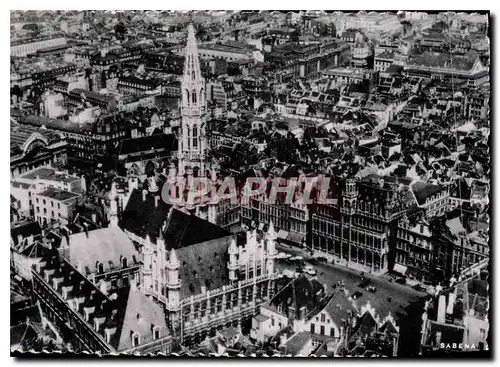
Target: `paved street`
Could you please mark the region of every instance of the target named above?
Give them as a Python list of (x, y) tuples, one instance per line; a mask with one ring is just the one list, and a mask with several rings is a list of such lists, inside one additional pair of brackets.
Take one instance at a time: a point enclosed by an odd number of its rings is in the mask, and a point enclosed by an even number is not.
[[(375, 308), (377, 314), (383, 319), (390, 313), (395, 319), (399, 326), (406, 326), (401, 328), (402, 332), (400, 344), (400, 348), (406, 349), (408, 353), (413, 354), (417, 353), (419, 339), (415, 337), (415, 333), (419, 334), (421, 325), (421, 317), (425, 300), (429, 296), (425, 293), (419, 292), (409, 286), (387, 281), (387, 277), (380, 277), (374, 276), (365, 272), (365, 276), (371, 280), (370, 284), (376, 287), (377, 291), (374, 293), (369, 292), (359, 286), (361, 279), (361, 272), (344, 266), (327, 263), (320, 263), (313, 266), (317, 271), (317, 279), (323, 284), (327, 285), (327, 291), (331, 293), (333, 290), (333, 285), (339, 281), (343, 280), (346, 288), (351, 296), (355, 291), (361, 291), (363, 295), (354, 302), (359, 309), (368, 302)], [(308, 255), (302, 250), (285, 246), (277, 246), (279, 252), (283, 252), (303, 256), (307, 264)], [(280, 259), (277, 266), (278, 270), (288, 269), (295, 271), (296, 265), (286, 264)], [(405, 341), (403, 339), (405, 335), (414, 335)], [(407, 343), (411, 340), (411, 344)]]

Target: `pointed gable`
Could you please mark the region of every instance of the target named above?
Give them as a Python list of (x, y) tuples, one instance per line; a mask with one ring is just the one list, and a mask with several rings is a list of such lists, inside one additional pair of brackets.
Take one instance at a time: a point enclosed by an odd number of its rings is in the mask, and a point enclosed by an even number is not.
[(153, 327), (159, 327), (160, 333), (160, 339), (170, 334), (166, 324), (165, 315), (161, 307), (142, 293), (136, 289), (128, 288), (123, 296), (122, 301), (124, 313), (122, 323), (119, 328), (119, 338), (115, 339), (115, 345), (113, 345), (117, 351), (125, 351), (133, 348), (132, 339), (132, 333), (139, 333), (139, 345), (148, 344), (154, 340)]
[(156, 206), (155, 197), (148, 193), (143, 201), (143, 194), (139, 189), (134, 189), (131, 194), (123, 213), (120, 225), (122, 229), (130, 232), (144, 239), (148, 234), (154, 243), (155, 242), (160, 230), (167, 218), (169, 212), (172, 206), (159, 199)]
[(379, 330), (381, 332), (387, 334), (399, 334), (399, 332), (395, 325), (394, 325), (393, 321), (389, 320), (387, 320), (381, 327)]
[(167, 221), (167, 226), (164, 235), (166, 247), (168, 250), (173, 249), (177, 249), (217, 239), (221, 239), (231, 235), (231, 233), (224, 229), (208, 221), (191, 214), (185, 213), (174, 208), (169, 215)]
[(371, 312), (367, 310), (358, 320), (353, 330), (352, 334), (351, 339), (359, 337), (363, 337), (367, 335), (371, 335), (371, 333), (377, 331), (377, 322), (374, 317), (374, 316)]

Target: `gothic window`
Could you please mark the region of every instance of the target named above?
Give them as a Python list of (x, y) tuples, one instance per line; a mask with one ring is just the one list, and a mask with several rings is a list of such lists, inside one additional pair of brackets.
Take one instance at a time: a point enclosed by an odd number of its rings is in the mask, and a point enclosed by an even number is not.
[(193, 104), (197, 103), (197, 97), (196, 93), (192, 93), (192, 102)]
[(195, 149), (198, 145), (198, 129), (195, 125), (192, 130), (193, 142), (193, 147), (195, 147)]

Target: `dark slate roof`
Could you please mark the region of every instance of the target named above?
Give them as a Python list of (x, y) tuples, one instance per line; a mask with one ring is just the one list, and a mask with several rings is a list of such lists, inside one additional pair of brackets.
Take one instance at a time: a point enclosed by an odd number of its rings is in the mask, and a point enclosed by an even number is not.
[(122, 216), (121, 227), (143, 238), (148, 235), (153, 243), (155, 243), (161, 228), (167, 250), (177, 249), (208, 241), (225, 237), (231, 233), (218, 226), (200, 218), (174, 209), (170, 212), (172, 206), (160, 199), (156, 208), (154, 195), (148, 193), (144, 202), (141, 190), (134, 190), (131, 195)]
[[(278, 308), (276, 307), (281, 304), (284, 314), (288, 315), (290, 306), (295, 308), (295, 316), (298, 320), (300, 317), (300, 310), (302, 307), (306, 307), (306, 314), (316, 309), (319, 305), (322, 297), (323, 286), (318, 281), (309, 279), (303, 275), (293, 280), (276, 294), (270, 302), (270, 306)], [(318, 295), (316, 294), (322, 292)]]
[(369, 311), (366, 311), (359, 319), (355, 327), (354, 328), (351, 338), (355, 338), (356, 336), (360, 336), (369, 335), (374, 331), (376, 331), (377, 327), (377, 322)]
[(160, 199), (158, 202), (158, 207), (155, 206), (155, 197), (148, 193), (144, 202), (143, 199), (141, 190), (134, 189), (131, 194), (126, 207), (122, 215), (120, 225), (122, 229), (127, 230), (143, 238), (149, 235), (152, 241), (156, 242), (160, 229), (167, 218), (171, 206)]
[(430, 197), (440, 191), (441, 191), (441, 187), (437, 185), (430, 184), (423, 182), (415, 182), (412, 186), (412, 190), (419, 205), (421, 205), (425, 203), (426, 199)]
[(220, 238), (190, 246), (179, 248), (176, 252), (181, 265), (180, 276), (182, 278), (181, 289), (181, 298), (184, 298), (201, 293), (203, 285), (208, 290), (216, 289), (228, 284), (227, 251), (233, 236), (229, 235), (224, 238)]
[(389, 320), (387, 320), (382, 326), (379, 330), (381, 332), (391, 334), (399, 334), (393, 323)]
[(165, 243), (168, 250), (174, 248), (176, 249), (193, 245), (229, 236), (231, 235), (231, 233), (220, 227), (196, 216), (185, 213), (175, 209), (169, 214), (166, 230), (164, 233)]
[(11, 237), (16, 245), (18, 244), (18, 235), (23, 235), (23, 238), (29, 237), (31, 235), (37, 235), (41, 234), (42, 231), (40, 226), (38, 222), (34, 221), (32, 222), (24, 222), (12, 228), (11, 229)]
[(157, 134), (149, 136), (129, 139), (123, 140), (120, 144), (119, 150), (119, 155), (129, 154), (152, 150), (165, 149), (173, 151), (178, 149), (178, 143), (177, 139), (174, 134)]

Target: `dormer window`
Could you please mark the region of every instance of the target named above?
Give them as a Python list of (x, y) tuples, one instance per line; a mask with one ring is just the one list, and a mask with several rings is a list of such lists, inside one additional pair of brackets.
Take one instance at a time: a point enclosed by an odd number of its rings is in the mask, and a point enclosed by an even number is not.
[(99, 263), (98, 261), (96, 265), (98, 274), (100, 274), (104, 273), (104, 264), (100, 262)]
[(159, 339), (161, 335), (160, 332), (160, 327), (158, 326), (154, 326), (153, 329), (153, 339), (155, 340)]
[(94, 328), (97, 333), (99, 330), (100, 324), (98, 319), (96, 317), (94, 320)]
[(128, 266), (128, 259), (126, 257), (122, 257), (121, 260), (122, 269), (123, 268), (127, 268)]
[(140, 337), (139, 333), (135, 332), (136, 333), (132, 333), (132, 346), (135, 347), (139, 346), (140, 342)]

